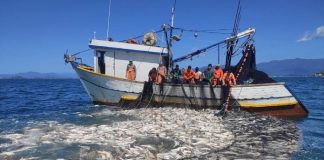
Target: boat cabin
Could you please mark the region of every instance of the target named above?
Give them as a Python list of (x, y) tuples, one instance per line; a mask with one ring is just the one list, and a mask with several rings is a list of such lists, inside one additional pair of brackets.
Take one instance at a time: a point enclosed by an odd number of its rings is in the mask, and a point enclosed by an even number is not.
[(127, 65), (131, 59), (136, 67), (136, 81), (147, 81), (149, 72), (153, 67), (157, 67), (161, 61), (165, 65), (165, 58), (168, 52), (167, 48), (152, 46), (141, 44), (137, 44), (122, 42), (117, 42), (104, 40), (100, 40), (92, 39), (88, 46), (94, 50), (94, 72), (111, 76), (119, 78), (125, 78)]

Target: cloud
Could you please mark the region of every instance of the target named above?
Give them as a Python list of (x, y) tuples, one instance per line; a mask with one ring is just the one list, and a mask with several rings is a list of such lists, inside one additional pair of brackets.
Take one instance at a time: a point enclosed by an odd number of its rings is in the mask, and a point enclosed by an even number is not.
[(317, 27), (315, 32), (311, 33), (309, 31), (305, 32), (303, 36), (298, 39), (297, 42), (304, 42), (309, 41), (314, 39), (323, 38), (324, 38), (324, 26), (319, 26), (321, 27)]
[(317, 38), (321, 38), (322, 37), (323, 39), (324, 35), (324, 26), (321, 26), (317, 28), (316, 31), (315, 37)]
[(296, 41), (299, 42), (303, 42), (308, 41), (312, 39), (312, 35), (308, 32), (305, 32), (303, 36)]

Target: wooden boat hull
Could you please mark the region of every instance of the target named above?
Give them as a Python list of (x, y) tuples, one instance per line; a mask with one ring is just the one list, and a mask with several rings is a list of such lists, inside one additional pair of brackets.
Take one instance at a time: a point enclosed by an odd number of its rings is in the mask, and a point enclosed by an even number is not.
[[(230, 107), (239, 107), (243, 109), (261, 114), (268, 115), (290, 117), (303, 117), (308, 115), (308, 112), (301, 102), (296, 99), (292, 92), (288, 90), (284, 83), (267, 83), (263, 84), (256, 84), (238, 85), (231, 88)], [(124, 79), (96, 73), (77, 63), (71, 63), (77, 73), (84, 87), (94, 103), (101, 104), (117, 104), (123, 99), (128, 101), (132, 101), (136, 100), (142, 91), (144, 86), (144, 82), (130, 81)], [(163, 87), (157, 85), (153, 85), (153, 102), (157, 103), (182, 105), (183, 106), (188, 105), (201, 107), (218, 108), (222, 107), (224, 96), (222, 94), (222, 86), (212, 87), (209, 85), (203, 85), (173, 84), (165, 83)]]

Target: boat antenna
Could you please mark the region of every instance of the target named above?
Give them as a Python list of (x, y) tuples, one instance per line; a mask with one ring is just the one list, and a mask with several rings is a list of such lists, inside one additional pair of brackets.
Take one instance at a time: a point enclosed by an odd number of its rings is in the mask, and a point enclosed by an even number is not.
[(109, 4), (108, 17), (107, 27), (106, 36), (106, 40), (109, 40), (109, 36), (110, 24), (111, 8), (111, 4), (112, 0), (109, 0)]
[(220, 45), (218, 45), (218, 64), (220, 64)]
[(175, 10), (176, 4), (176, 0), (174, 0), (174, 3), (172, 8), (171, 17), (170, 24), (171, 22), (170, 27), (171, 25), (170, 36), (170, 44), (172, 47), (171, 43), (172, 39), (171, 38), (173, 33), (174, 25)]
[(168, 62), (169, 60), (168, 67), (169, 70), (170, 72), (173, 66), (172, 62), (173, 58), (172, 51), (171, 52), (172, 42), (172, 38), (174, 26), (174, 21), (175, 13), (176, 1), (178, 0), (174, 0), (174, 4), (173, 5), (171, 14), (170, 27), (170, 35), (168, 40), (166, 41), (170, 41), (166, 44), (168, 44), (168, 52), (169, 56), (168, 54), (169, 57)]
[[(234, 46), (236, 42), (234, 41), (237, 41), (237, 38), (236, 38), (232, 40), (227, 42), (227, 49), (226, 60), (225, 69), (230, 69), (231, 64), (231, 60), (233, 53)], [(236, 36), (239, 28), (238, 28), (239, 26), (241, 14), (240, 15), (241, 9), (241, 7), (240, 0), (239, 0), (237, 8), (236, 13), (234, 24), (233, 30), (232, 32), (232, 36)]]

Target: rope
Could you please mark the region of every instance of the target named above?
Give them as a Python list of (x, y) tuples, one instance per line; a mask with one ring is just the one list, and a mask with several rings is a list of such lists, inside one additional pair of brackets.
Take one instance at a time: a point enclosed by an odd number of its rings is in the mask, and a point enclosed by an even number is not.
[(195, 102), (195, 103), (197, 107), (199, 103), (199, 99), (197, 98), (195, 93), (197, 92), (195, 92), (193, 87), (198, 87), (196, 85), (199, 85), (200, 84), (195, 84), (195, 85), (195, 86), (189, 86), (190, 91), (190, 95), (191, 93), (193, 95), (193, 99)]
[[(161, 103), (160, 101), (160, 106), (162, 106), (164, 102), (166, 96), (170, 88), (170, 86), (167, 91), (162, 94), (163, 97)], [(160, 94), (160, 96), (161, 96), (161, 95)]]
[(140, 95), (137, 100), (135, 106), (134, 104), (133, 108), (138, 108), (138, 106), (142, 103), (143, 97), (143, 92), (141, 92)]
[(232, 57), (234, 57), (238, 55), (240, 54), (238, 53), (237, 53), (240, 49), (241, 48), (242, 48), (252, 41), (253, 41), (253, 39), (254, 33), (251, 37), (250, 35), (249, 38), (236, 49), (233, 53)]
[[(217, 34), (230, 34), (232, 33), (224, 32), (220, 32), (216, 30), (200, 30), (192, 29), (188, 29), (176, 27), (173, 29), (178, 30), (189, 32), (202, 33)], [(218, 29), (221, 30), (230, 30), (228, 29)]]
[(216, 94), (215, 94), (213, 85), (209, 80), (208, 82), (209, 86), (213, 95), (213, 98), (214, 96), (216, 101), (217, 99)]
[(93, 50), (91, 49), (87, 49), (79, 52), (77, 52), (71, 55), (73, 56), (86, 52), (90, 50)]
[(152, 92), (149, 102), (145, 107), (146, 108), (149, 106), (152, 101), (152, 100), (154, 96), (154, 92)]
[(181, 87), (185, 97), (188, 99), (191, 105), (191, 108), (193, 106), (192, 102), (188, 96), (187, 95), (184, 89), (183, 84), (184, 83), (181, 83)]

